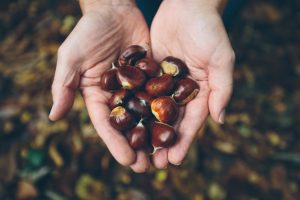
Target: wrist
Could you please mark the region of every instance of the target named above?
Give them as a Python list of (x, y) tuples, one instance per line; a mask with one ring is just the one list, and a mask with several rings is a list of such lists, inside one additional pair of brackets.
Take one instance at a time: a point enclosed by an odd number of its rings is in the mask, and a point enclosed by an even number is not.
[(135, 0), (79, 0), (81, 9), (83, 13), (94, 10), (97, 10), (98, 7), (105, 6), (113, 6), (111, 7), (118, 6), (130, 6), (128, 7), (136, 6), (136, 4)]

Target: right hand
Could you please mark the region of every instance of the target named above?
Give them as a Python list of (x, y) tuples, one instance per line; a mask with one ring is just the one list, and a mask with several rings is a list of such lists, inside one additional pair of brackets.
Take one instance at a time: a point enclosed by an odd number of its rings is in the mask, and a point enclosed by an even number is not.
[(165, 168), (170, 163), (176, 165), (181, 164), (200, 127), (203, 125), (209, 113), (214, 121), (220, 123), (224, 123), (224, 110), (229, 101), (231, 95), (233, 83), (233, 70), (235, 55), (221, 19), (220, 11), (226, 1), (222, 0), (165, 0), (161, 5), (152, 23), (151, 30), (151, 38), (153, 55), (157, 62), (170, 55), (181, 59), (188, 65), (190, 75), (199, 85), (200, 91), (194, 100), (188, 103), (184, 110), (177, 126), (178, 138), (177, 143), (169, 149), (162, 149), (156, 152), (153, 157), (154, 165), (158, 168)]
[(80, 88), (91, 120), (97, 132), (107, 146), (110, 152), (119, 163), (126, 166), (131, 166), (134, 171), (139, 172), (144, 172), (150, 165), (149, 159), (146, 153), (142, 151), (135, 153), (128, 143), (125, 137), (111, 126), (108, 119), (110, 111), (107, 105), (109, 98), (111, 94), (101, 89), (99, 83), (101, 74), (108, 69), (117, 58), (120, 52), (128, 46), (133, 44), (137, 44), (149, 49), (149, 31), (146, 23), (141, 13), (132, 0), (120, 1), (122, 0), (102, 0), (94, 1), (83, 1), (81, 5), (83, 9), (83, 15), (74, 29), (59, 49), (56, 70), (54, 80), (52, 85), (53, 105), (49, 117), (53, 121), (59, 120), (71, 109), (74, 99), (76, 89)]

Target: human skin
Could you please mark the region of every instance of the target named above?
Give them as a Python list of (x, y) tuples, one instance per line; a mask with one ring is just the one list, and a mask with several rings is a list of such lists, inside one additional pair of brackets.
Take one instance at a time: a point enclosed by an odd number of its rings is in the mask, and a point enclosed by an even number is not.
[(84, 0), (80, 2), (83, 15), (74, 29), (60, 47), (58, 51), (58, 56), (56, 70), (54, 80), (52, 86), (53, 106), (48, 117), (53, 121), (61, 119), (71, 108), (73, 103), (76, 90), (79, 89), (82, 95), (92, 122), (97, 132), (107, 146), (110, 152), (119, 163), (125, 166), (130, 166), (135, 172), (142, 172), (146, 171), (150, 164), (148, 155), (142, 151), (134, 152), (123, 135), (111, 127), (108, 120), (110, 111), (107, 105), (111, 94), (101, 89), (99, 85), (101, 74), (111, 67), (112, 62), (116, 60), (121, 51), (132, 44), (138, 44), (148, 49), (148, 55), (151, 55), (149, 44), (150, 44), (149, 31), (143, 16), (139, 10), (135, 5), (135, 1), (131, 0)]
[(158, 168), (165, 168), (170, 163), (176, 165), (181, 164), (195, 136), (207, 118), (209, 113), (213, 120), (219, 123), (224, 123), (225, 108), (231, 96), (233, 82), (232, 77), (235, 55), (230, 43), (221, 18), (221, 13), (227, 1), (221, 0), (164, 0), (159, 9), (155, 17), (151, 27), (151, 45), (154, 58), (158, 61), (162, 60), (165, 56), (175, 56), (185, 61), (188, 66), (191, 77), (196, 80), (200, 87), (200, 91), (196, 98), (187, 104), (186, 108), (181, 110), (181, 115), (176, 126), (179, 138), (176, 144), (172, 147), (168, 149), (162, 149), (153, 156), (153, 163)]
[[(125, 137), (119, 132), (113, 129), (107, 120), (110, 112), (107, 104), (111, 94), (102, 90), (99, 86), (101, 74), (110, 67), (111, 63), (116, 60), (117, 56), (123, 49), (132, 44), (138, 44), (149, 49), (148, 55), (151, 56), (149, 31), (142, 15), (135, 5), (134, 0), (84, 0), (79, 2), (84, 14), (72, 32), (59, 49), (56, 71), (52, 86), (53, 104), (49, 117), (53, 121), (60, 120), (71, 108), (74, 100), (75, 90), (80, 89), (94, 127), (116, 160), (122, 165), (129, 166), (136, 172), (145, 172), (150, 165), (149, 157), (142, 151), (134, 152), (130, 147)], [(201, 0), (164, 0), (153, 22), (151, 29), (151, 39), (154, 58), (158, 61), (170, 55), (180, 58), (186, 62), (190, 70), (191, 75), (197, 82), (201, 88), (197, 98), (189, 103), (185, 110), (181, 110), (180, 122), (176, 125), (179, 135), (179, 140), (173, 148), (160, 150), (153, 155), (153, 163), (158, 168), (164, 168), (170, 163), (178, 165), (182, 162), (197, 131), (204, 122), (209, 112), (215, 121), (223, 123), (224, 117), (224, 111), (232, 90), (232, 74), (234, 59), (234, 55), (222, 22), (220, 16), (221, 11), (225, 1), (213, 0), (209, 1)]]

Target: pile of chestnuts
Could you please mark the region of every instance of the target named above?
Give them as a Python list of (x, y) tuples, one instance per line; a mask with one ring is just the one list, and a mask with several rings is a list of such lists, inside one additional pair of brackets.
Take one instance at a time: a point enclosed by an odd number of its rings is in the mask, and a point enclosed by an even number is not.
[(177, 58), (169, 56), (162, 60), (160, 64), (156, 63), (152, 58), (146, 57), (147, 53), (146, 49), (137, 45), (132, 45), (125, 49), (119, 57), (117, 62), (111, 66), (112, 68), (104, 72), (101, 77), (100, 85), (102, 89), (113, 93), (108, 103), (111, 110), (109, 118), (110, 123), (116, 130), (120, 131), (126, 136), (131, 147), (136, 150), (146, 150), (152, 154), (158, 149), (171, 147), (176, 142), (177, 134), (172, 126), (178, 118), (179, 106), (183, 106), (193, 99), (199, 92), (199, 86), (195, 81), (188, 77), (188, 69), (185, 63)]

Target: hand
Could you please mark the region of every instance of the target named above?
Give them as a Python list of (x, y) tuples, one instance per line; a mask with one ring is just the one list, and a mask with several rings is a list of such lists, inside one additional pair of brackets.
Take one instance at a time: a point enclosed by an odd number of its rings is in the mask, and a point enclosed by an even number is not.
[(217, 9), (218, 4), (212, 6), (211, 2), (217, 2), (216, 0), (212, 1), (198, 0), (164, 0), (155, 17), (151, 27), (151, 41), (153, 56), (158, 62), (165, 57), (171, 55), (179, 58), (185, 61), (188, 65), (191, 77), (200, 85), (200, 91), (197, 97), (186, 106), (185, 111), (181, 111), (180, 124), (176, 126), (179, 136), (179, 140), (174, 146), (169, 149), (163, 149), (157, 152), (152, 159), (157, 168), (165, 168), (169, 162), (178, 166), (184, 158), (198, 130), (203, 124), (209, 112), (214, 120), (223, 124), (224, 116), (224, 110), (230, 98), (232, 89), (232, 78), (233, 66), (235, 57), (219, 13)]
[(86, 4), (82, 3), (84, 14), (74, 29), (59, 49), (56, 70), (52, 88), (53, 99), (54, 103), (50, 113), (49, 118), (54, 121), (59, 119), (71, 109), (74, 99), (76, 89), (80, 88), (92, 122), (96, 130), (116, 160), (123, 165), (130, 165), (137, 172), (144, 172), (149, 166), (149, 161), (148, 157), (144, 152), (140, 151), (136, 153), (130, 147), (126, 139), (122, 134), (111, 127), (108, 120), (110, 111), (107, 105), (110, 95), (110, 93), (103, 91), (99, 86), (100, 77), (103, 72), (111, 67), (112, 62), (116, 60), (121, 50), (132, 44), (138, 44), (145, 47), (149, 46), (149, 31), (145, 21), (142, 15), (135, 5), (133, 1), (121, 1), (105, 0), (97, 1), (93, 0), (91, 4)]

